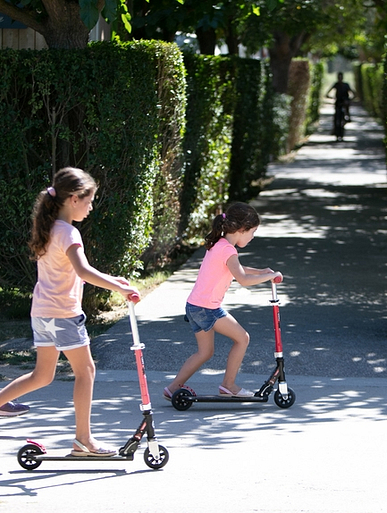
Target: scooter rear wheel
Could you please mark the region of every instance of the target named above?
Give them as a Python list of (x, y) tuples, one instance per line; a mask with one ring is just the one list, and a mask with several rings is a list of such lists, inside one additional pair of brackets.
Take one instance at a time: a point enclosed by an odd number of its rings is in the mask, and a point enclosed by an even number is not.
[(156, 459), (150, 452), (148, 446), (144, 452), (144, 460), (147, 466), (154, 470), (160, 469), (166, 465), (169, 459), (169, 455), (168, 450), (164, 447), (160, 445), (158, 446), (159, 452), (159, 458)]
[(41, 465), (42, 461), (37, 461), (33, 456), (44, 454), (44, 452), (37, 446), (33, 444), (27, 444), (21, 448), (18, 452), (17, 456), (18, 462), (23, 468), (30, 471), (36, 469)]
[(288, 392), (287, 396), (283, 396), (279, 390), (277, 389), (275, 392), (274, 396), (274, 400), (277, 406), (284, 409), (289, 408), (294, 404), (296, 397), (295, 392), (290, 388), (288, 388)]
[(180, 411), (184, 411), (190, 408), (192, 404), (192, 395), (188, 390), (184, 389), (178, 389), (172, 396), (171, 401), (174, 408)]

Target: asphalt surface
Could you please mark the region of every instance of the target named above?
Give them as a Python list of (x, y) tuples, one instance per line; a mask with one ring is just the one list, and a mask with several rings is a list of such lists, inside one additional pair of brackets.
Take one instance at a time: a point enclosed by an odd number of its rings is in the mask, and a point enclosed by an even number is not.
[[(332, 104), (323, 106), (320, 127), (290, 162), (270, 165), (271, 184), (253, 203), (263, 219), (255, 239), (240, 254), (245, 265), (271, 267), (284, 273), (285, 281), (278, 286), (287, 381), (298, 397), (290, 409), (279, 409), (270, 396), (268, 403), (227, 405), (218, 403), (199, 403), (180, 413), (161, 397), (163, 388), (195, 348), (195, 339), (183, 317), (185, 301), (194, 282), (203, 253), (200, 249), (181, 269), (136, 306), (140, 337), (145, 346), (144, 356), (158, 440), (168, 449), (170, 460), (161, 471), (149, 470), (144, 461), (145, 438), (133, 461), (81, 462), (46, 462), (30, 473), (20, 467), (15, 456), (27, 438), (37, 439), (50, 450), (69, 451), (73, 435), (72, 382), (55, 380), (53, 384), (22, 399), (31, 406), (30, 414), (17, 418), (1, 418), (0, 512), (43, 511), (73, 512), (190, 513), (205, 510), (226, 513), (244, 512), (283, 513), (313, 512), (367, 513), (387, 511), (385, 498), (387, 406), (387, 359), (385, 296), (387, 214), (386, 195), (386, 171), (382, 129), (357, 104), (352, 106), (352, 123), (347, 125), (344, 143), (336, 143), (330, 134)], [(98, 366), (92, 422), (95, 436), (120, 448), (141, 421), (139, 389), (128, 319), (124, 319), (93, 341), (92, 349)], [(243, 387), (257, 390), (275, 366), (270, 287), (266, 284), (246, 290), (234, 284), (226, 297), (225, 306), (251, 334), (251, 341), (237, 381)], [(230, 345), (226, 338), (216, 338), (216, 355), (188, 383), (199, 393), (217, 393)]]

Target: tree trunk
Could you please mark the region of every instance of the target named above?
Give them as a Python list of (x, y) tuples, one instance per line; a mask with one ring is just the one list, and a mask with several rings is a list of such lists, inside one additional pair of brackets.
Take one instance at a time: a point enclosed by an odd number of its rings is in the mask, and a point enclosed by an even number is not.
[(89, 30), (81, 20), (79, 3), (66, 0), (48, 0), (44, 2), (48, 17), (44, 24), (44, 30), (42, 33), (45, 38), (49, 48), (64, 49), (85, 48), (88, 42), (89, 34)]
[[(18, 21), (33, 29), (43, 35), (49, 48), (65, 49), (80, 48), (86, 47), (89, 35), (89, 30), (81, 19), (79, 2), (72, 0), (42, 0), (45, 9), (40, 16), (32, 11), (28, 11), (22, 7), (17, 7), (4, 0), (0, 0), (0, 12), (10, 16), (13, 20)], [(97, 7), (100, 13), (104, 5), (104, 0), (99, 0)]]
[(292, 58), (296, 56), (300, 48), (309, 36), (304, 32), (292, 37), (283, 32), (276, 32), (274, 35), (274, 41), (269, 49), (270, 59), (270, 64), (272, 75), (272, 82), (275, 92), (287, 94), (289, 69)]
[(216, 34), (214, 29), (204, 31), (202, 28), (196, 29), (196, 33), (199, 45), (200, 53), (207, 55), (215, 55), (216, 39)]
[(229, 55), (234, 55), (238, 56), (239, 54), (239, 39), (235, 32), (234, 28), (233, 21), (232, 19), (229, 19), (227, 25), (226, 44), (228, 48)]

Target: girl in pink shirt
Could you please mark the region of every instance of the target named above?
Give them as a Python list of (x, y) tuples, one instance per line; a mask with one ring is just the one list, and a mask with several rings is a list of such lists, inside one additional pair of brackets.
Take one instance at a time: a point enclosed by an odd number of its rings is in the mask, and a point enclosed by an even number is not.
[(30, 373), (16, 379), (0, 391), (0, 406), (20, 396), (50, 384), (54, 378), (59, 355), (62, 350), (71, 364), (75, 377), (74, 392), (73, 396), (75, 412), (76, 432), (72, 454), (76, 456), (114, 456), (117, 450), (103, 446), (92, 436), (90, 424), (91, 408), (95, 369), (90, 350), (90, 343), (85, 326), (85, 316), (82, 310), (82, 291), (84, 282), (100, 287), (119, 292), (128, 300), (132, 294), (139, 294), (137, 289), (131, 286), (126, 279), (112, 276), (102, 273), (90, 265), (85, 255), (81, 235), (77, 228), (72, 225), (73, 221), (79, 222), (86, 218), (92, 209), (92, 204), (97, 187), (92, 177), (80, 169), (68, 167), (58, 171), (54, 177), (53, 185), (39, 194), (34, 208), (32, 237), (29, 245), (38, 268), (38, 280), (34, 289), (31, 313), (31, 322), (37, 354), (35, 369)]
[(207, 361), (214, 355), (214, 333), (219, 333), (232, 339), (233, 345), (229, 353), (226, 369), (222, 383), (219, 387), (219, 394), (238, 397), (249, 397), (255, 394), (237, 385), (235, 380), (249, 343), (249, 335), (233, 316), (226, 312), (221, 306), (225, 294), (234, 278), (244, 287), (259, 284), (276, 278), (282, 280), (282, 274), (268, 268), (258, 269), (242, 266), (239, 261), (238, 254), (235, 246), (243, 248), (252, 240), (260, 222), (259, 217), (254, 208), (244, 203), (235, 203), (229, 207), (225, 213), (215, 217), (210, 234), (206, 238), (206, 253), (200, 268), (197, 280), (192, 291), (187, 300), (186, 315), (195, 334), (199, 350), (186, 361), (171, 384), (164, 389), (164, 397), (169, 400), (175, 391), (183, 387), (186, 381)]

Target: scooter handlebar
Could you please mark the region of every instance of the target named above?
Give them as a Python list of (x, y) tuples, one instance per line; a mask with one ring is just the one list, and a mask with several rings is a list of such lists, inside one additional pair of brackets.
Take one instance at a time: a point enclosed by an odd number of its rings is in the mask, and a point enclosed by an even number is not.
[(134, 302), (132, 303), (136, 304), (140, 301), (140, 297), (137, 293), (133, 293), (133, 294), (128, 295), (127, 299), (129, 300), (127, 301)]

